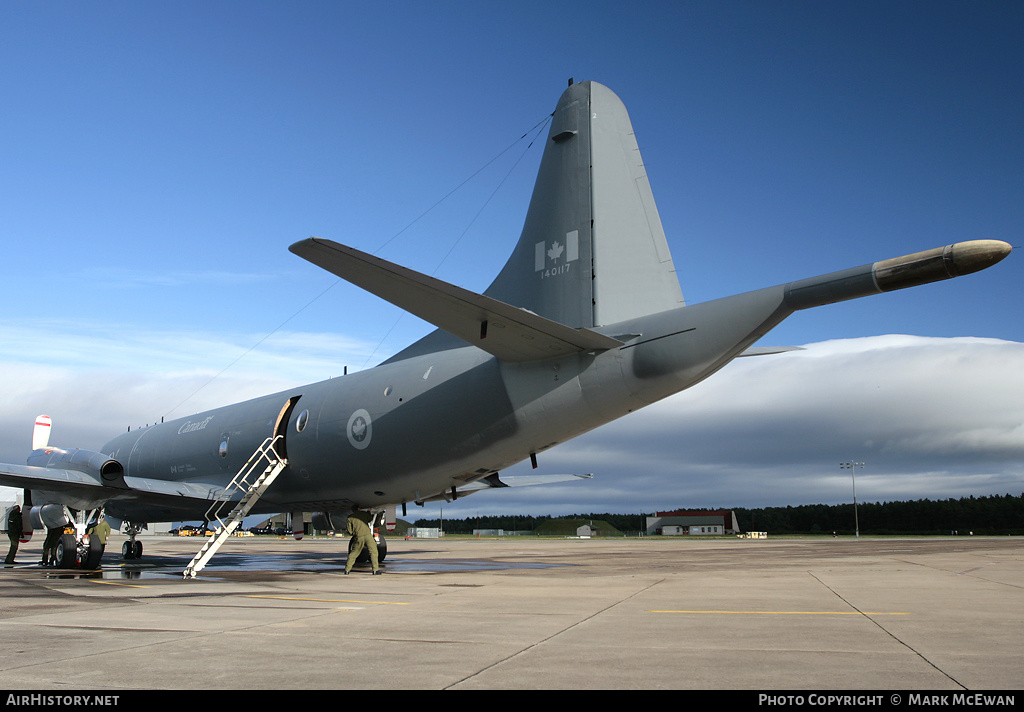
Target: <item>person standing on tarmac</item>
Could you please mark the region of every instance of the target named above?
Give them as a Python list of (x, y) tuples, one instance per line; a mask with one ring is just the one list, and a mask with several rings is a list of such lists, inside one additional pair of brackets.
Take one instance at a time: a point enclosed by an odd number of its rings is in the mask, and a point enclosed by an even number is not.
[(384, 573), (379, 568), (377, 545), (372, 533), (370, 526), (371, 517), (369, 513), (361, 511), (355, 506), (349, 516), (346, 531), (353, 539), (353, 544), (350, 548), (344, 574), (348, 575), (351, 571), (364, 546), (367, 549), (371, 563), (373, 575), (378, 575)]
[(23, 527), (23, 522), (21, 510), (19, 505), (14, 505), (8, 513), (7, 524), (7, 531), (10, 543), (9, 551), (5, 560), (5, 564), (9, 565), (14, 564), (15, 558), (19, 545)]
[(42, 566), (56, 565), (56, 548), (59, 541), (64, 532), (65, 526), (49, 527), (43, 545), (43, 551), (41, 563)]
[(98, 518), (97, 522), (89, 529), (89, 534), (92, 536), (96, 536), (101, 546), (105, 547), (106, 542), (111, 532), (111, 528), (109, 524), (105, 519), (104, 515), (101, 514)]

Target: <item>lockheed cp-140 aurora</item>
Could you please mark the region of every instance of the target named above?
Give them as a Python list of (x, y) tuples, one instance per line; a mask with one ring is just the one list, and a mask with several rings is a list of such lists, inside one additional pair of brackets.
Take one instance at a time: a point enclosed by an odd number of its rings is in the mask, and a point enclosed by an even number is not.
[[(35, 529), (66, 527), (56, 549), (59, 567), (96, 567), (104, 550), (88, 532), (101, 512), (121, 521), (128, 536), (121, 555), (131, 558), (142, 554), (136, 535), (146, 523), (173, 520), (219, 521), (219, 532), (184, 570), (194, 577), (246, 514), (289, 512), (298, 532), (305, 512), (314, 512), (315, 527), (340, 530), (354, 507), (370, 512), (377, 527), (394, 508), (510, 485), (500, 472), (554, 446), (696, 384), (737, 358), (786, 351), (753, 345), (787, 317), (799, 310), (965, 275), (993, 265), (1011, 252), (1010, 244), (995, 240), (967, 241), (694, 305), (686, 305), (627, 111), (618, 97), (601, 83), (571, 83), (557, 102), (519, 242), (492, 284), (481, 295), (328, 240), (311, 237), (290, 246), (293, 253), (434, 325), (437, 329), (373, 368), (120, 434), (95, 451), (60, 449), (49, 445), (49, 418), (38, 419), (27, 465), (0, 465), (0, 484), (24, 489), (26, 538)], [(588, 475), (550, 475), (547, 480), (565, 480)]]

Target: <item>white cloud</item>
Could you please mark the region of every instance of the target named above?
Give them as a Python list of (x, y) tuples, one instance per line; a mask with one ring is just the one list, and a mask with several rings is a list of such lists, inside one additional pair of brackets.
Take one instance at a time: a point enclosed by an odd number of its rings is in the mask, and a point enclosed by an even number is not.
[[(838, 464), (851, 459), (867, 463), (856, 475), (860, 501), (953, 497), (1024, 492), (1024, 344), (990, 339), (917, 337), (892, 335), (809, 344), (805, 351), (738, 360), (701, 384), (541, 455), (541, 465), (549, 471), (595, 472), (595, 480), (575, 486), (575, 511), (629, 511), (629, 506), (651, 510), (685, 506), (757, 506), (851, 501), (851, 475)], [(538, 505), (545, 499), (540, 487), (530, 494)]]

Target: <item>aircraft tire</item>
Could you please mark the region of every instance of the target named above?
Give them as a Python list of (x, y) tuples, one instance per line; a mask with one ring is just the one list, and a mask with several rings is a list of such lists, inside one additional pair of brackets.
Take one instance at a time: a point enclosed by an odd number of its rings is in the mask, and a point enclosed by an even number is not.
[[(385, 538), (383, 536), (379, 536), (379, 542), (377, 543), (378, 559), (378, 563), (383, 562), (387, 554), (387, 547)], [(370, 563), (369, 551), (364, 548), (360, 553), (356, 560), (356, 563)], [(349, 552), (351, 552), (355, 544), (355, 539), (354, 537), (349, 540)]]
[(77, 544), (76, 537), (71, 534), (63, 534), (58, 541), (55, 550), (55, 567), (63, 569), (73, 569), (78, 567)]
[(143, 549), (143, 545), (141, 541), (135, 540), (137, 541), (132, 542), (133, 546), (133, 558), (138, 559), (142, 558)]
[(126, 560), (130, 560), (135, 558), (134, 548), (131, 541), (125, 541), (122, 546), (122, 558)]
[[(365, 563), (369, 562), (369, 557), (368, 553), (364, 548), (359, 554), (356, 559), (356, 563)], [(356, 539), (355, 537), (351, 537), (349, 541), (348, 550), (350, 556), (355, 547)]]
[(99, 543), (90, 537), (90, 545), (88, 553), (82, 564), (83, 568), (92, 570), (99, 568), (102, 557), (105, 550), (105, 545)]

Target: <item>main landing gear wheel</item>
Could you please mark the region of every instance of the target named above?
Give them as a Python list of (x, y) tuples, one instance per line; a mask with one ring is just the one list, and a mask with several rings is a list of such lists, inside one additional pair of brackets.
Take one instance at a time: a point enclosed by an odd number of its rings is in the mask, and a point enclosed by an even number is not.
[(81, 563), (83, 569), (94, 570), (99, 568), (101, 559), (105, 549), (105, 545), (101, 544), (95, 537), (90, 537), (89, 549), (85, 558)]
[[(387, 546), (385, 538), (379, 535), (379, 541), (377, 541), (378, 563), (382, 563), (385, 559), (387, 554)], [(360, 553), (356, 560), (356, 563), (370, 563), (369, 551), (364, 548)], [(349, 552), (351, 552), (355, 544), (355, 539), (351, 538), (349, 544)]]
[(73, 569), (78, 567), (77, 541), (74, 535), (65, 533), (60, 537), (55, 548), (55, 567), (63, 569)]
[(84, 544), (80, 547), (76, 535), (68, 533), (61, 535), (55, 548), (54, 567), (62, 569), (79, 569), (94, 570), (99, 568), (105, 548), (96, 537), (90, 537), (87, 549)]

